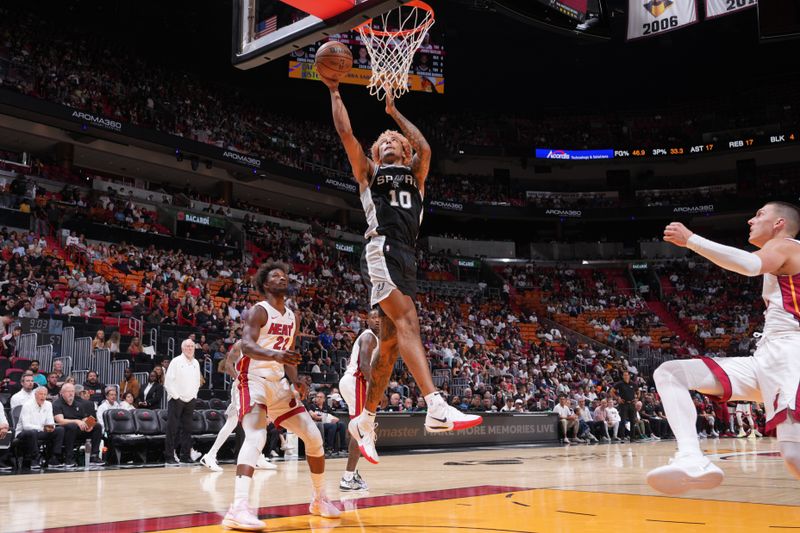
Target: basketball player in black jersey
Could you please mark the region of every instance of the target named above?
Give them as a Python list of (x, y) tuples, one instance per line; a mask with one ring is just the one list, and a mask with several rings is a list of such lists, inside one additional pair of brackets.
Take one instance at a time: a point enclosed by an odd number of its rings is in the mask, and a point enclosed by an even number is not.
[(391, 91), (386, 91), (386, 113), (393, 118), (402, 132), (388, 130), (381, 134), (372, 146), (369, 159), (354, 134), (336, 81), (322, 78), (330, 90), (334, 124), (344, 146), (359, 188), (361, 202), (367, 219), (366, 244), (362, 259), (362, 274), (369, 288), (371, 306), (379, 305), (385, 317), (381, 321), (380, 355), (373, 367), (368, 385), (365, 406), (362, 414), (350, 421), (349, 431), (358, 442), (362, 455), (371, 463), (379, 463), (374, 443), (375, 412), (389, 380), (395, 361), (400, 353), (424, 395), (427, 406), (426, 429), (430, 432), (462, 430), (481, 424), (481, 416), (463, 414), (449, 405), (434, 385), (421, 339), (418, 318), (414, 301), (416, 294), (416, 242), (423, 214), (423, 199), (431, 158), (430, 147), (420, 131), (396, 109)]

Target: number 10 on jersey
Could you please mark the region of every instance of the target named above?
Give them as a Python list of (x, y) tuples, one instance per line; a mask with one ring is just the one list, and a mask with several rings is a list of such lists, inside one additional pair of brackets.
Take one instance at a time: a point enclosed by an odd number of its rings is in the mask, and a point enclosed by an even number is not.
[(412, 206), (411, 192), (407, 191), (401, 190), (398, 195), (398, 191), (394, 189), (389, 190), (390, 201), (390, 205), (394, 207), (401, 207), (405, 209), (410, 209)]

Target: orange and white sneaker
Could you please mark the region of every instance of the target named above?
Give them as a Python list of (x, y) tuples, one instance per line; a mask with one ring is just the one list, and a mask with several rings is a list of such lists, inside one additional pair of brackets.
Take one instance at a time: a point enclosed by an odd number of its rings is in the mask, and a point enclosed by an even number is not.
[(231, 505), (222, 522), (222, 526), (228, 529), (250, 531), (263, 531), (266, 526), (261, 520), (259, 520), (253, 509), (251, 509), (245, 500)]
[(483, 421), (482, 416), (466, 414), (451, 406), (443, 401), (435, 406), (430, 406), (425, 419), (425, 430), (432, 433), (463, 430), (480, 425)]
[(360, 415), (352, 419), (348, 425), (348, 430), (352, 438), (356, 440), (362, 456), (370, 463), (375, 464), (379, 464), (379, 458), (375, 446), (377, 438), (375, 431), (376, 425), (374, 417), (366, 416), (366, 412), (362, 412)]
[(326, 518), (337, 518), (341, 515), (341, 511), (331, 502), (325, 497), (323, 496), (318, 498), (317, 497), (313, 498), (309, 506), (309, 513), (316, 516), (320, 516)]
[(712, 489), (721, 484), (724, 478), (724, 472), (703, 455), (696, 453), (678, 453), (671, 459), (669, 464), (650, 471), (647, 475), (647, 483), (654, 489), (667, 495), (678, 495), (693, 489)]

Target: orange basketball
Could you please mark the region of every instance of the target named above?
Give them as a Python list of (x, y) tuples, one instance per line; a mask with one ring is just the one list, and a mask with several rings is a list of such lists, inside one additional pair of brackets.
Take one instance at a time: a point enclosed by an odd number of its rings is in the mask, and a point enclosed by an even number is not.
[(353, 57), (351, 52), (347, 45), (336, 41), (329, 41), (321, 46), (317, 51), (315, 55), (315, 66), (320, 76), (338, 81), (351, 70), (353, 62)]

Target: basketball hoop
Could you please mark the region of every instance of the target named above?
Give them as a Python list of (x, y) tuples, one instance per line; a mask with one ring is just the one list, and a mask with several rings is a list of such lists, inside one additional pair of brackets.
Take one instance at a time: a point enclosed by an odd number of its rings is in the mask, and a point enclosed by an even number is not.
[(414, 54), (419, 48), (426, 34), (435, 21), (433, 8), (421, 0), (413, 0), (387, 13), (365, 22), (356, 28), (360, 34), (369, 54), (372, 65), (372, 73), (369, 84), (370, 94), (375, 96), (382, 101), (390, 89), (394, 97), (398, 98), (408, 91), (408, 76)]

